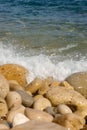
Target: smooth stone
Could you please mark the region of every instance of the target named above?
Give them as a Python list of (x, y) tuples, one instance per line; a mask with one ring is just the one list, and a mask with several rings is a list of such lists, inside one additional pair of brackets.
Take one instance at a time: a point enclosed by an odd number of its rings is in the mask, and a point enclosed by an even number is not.
[(6, 121), (2, 120), (0, 120), (0, 130), (9, 130), (10, 126), (9, 125)]
[(7, 94), (6, 101), (9, 109), (12, 109), (10, 108), (16, 106), (21, 105), (22, 101), (21, 95), (19, 94), (15, 91), (11, 91)]
[(38, 120), (42, 121), (51, 122), (53, 119), (53, 117), (49, 114), (46, 112), (39, 110), (37, 110), (29, 108), (25, 108), (25, 115), (31, 120)]
[(39, 121), (33, 120), (31, 121), (30, 121), (21, 125), (19, 125), (11, 129), (12, 130), (50, 130), (48, 129), (53, 130), (70, 130), (68, 129), (63, 127), (57, 124), (51, 122)]
[(32, 94), (37, 92), (37, 91), (42, 85), (42, 79), (38, 78), (35, 78), (32, 82), (27, 85), (25, 89), (26, 91), (30, 91)]
[(57, 106), (59, 104), (64, 104), (73, 105), (77, 107), (77, 110), (79, 110), (87, 106), (87, 101), (84, 96), (83, 96), (79, 93), (76, 91), (72, 89), (69, 89), (65, 87), (54, 87), (56, 88), (51, 88), (46, 94), (46, 96), (51, 102), (54, 106)]
[(43, 98), (43, 96), (39, 94), (34, 96), (34, 101), (36, 101), (41, 98)]
[(23, 90), (25, 89), (15, 80), (10, 80), (8, 81), (9, 83), (10, 91)]
[(4, 124), (0, 124), (0, 130), (9, 130), (9, 127), (8, 126)]
[(1, 65), (0, 68), (0, 73), (5, 76), (7, 80), (15, 80), (23, 87), (25, 87), (27, 85), (27, 81), (26, 77), (28, 73), (28, 70), (22, 66), (17, 64), (3, 64), (5, 65)]
[(61, 114), (73, 113), (72, 112), (72, 111), (67, 105), (63, 104), (59, 104), (56, 108), (56, 111)]
[(12, 125), (13, 123), (13, 127), (14, 127), (21, 124), (25, 123), (29, 121), (29, 118), (28, 118), (24, 115), (20, 113), (18, 113), (14, 116), (13, 120)]
[(53, 116), (55, 116), (55, 114), (54, 107), (51, 107), (49, 106), (47, 107), (43, 110)]
[(1, 95), (4, 99), (6, 97), (9, 91), (9, 84), (6, 78), (1, 74), (0, 75), (0, 97)]
[(1, 97), (0, 98), (0, 118), (1, 118), (7, 114), (8, 113), (8, 109), (6, 101)]
[(87, 97), (87, 72), (79, 72), (75, 73), (69, 76), (65, 79), (69, 84), (73, 86), (73, 88), (84, 96), (85, 96), (86, 99)]
[(26, 91), (20, 90), (15, 91), (20, 94), (22, 99), (22, 103), (25, 107), (29, 107), (33, 104), (34, 100), (32, 96), (30, 96)]
[(44, 98), (40, 98), (34, 102), (33, 107), (35, 109), (40, 110), (44, 110), (46, 107), (51, 106), (51, 102), (47, 99), (43, 97)]
[(22, 113), (23, 115), (25, 111), (25, 107), (21, 105), (19, 106), (14, 107), (8, 112), (7, 117), (7, 121), (10, 123), (12, 123), (14, 116), (18, 113)]

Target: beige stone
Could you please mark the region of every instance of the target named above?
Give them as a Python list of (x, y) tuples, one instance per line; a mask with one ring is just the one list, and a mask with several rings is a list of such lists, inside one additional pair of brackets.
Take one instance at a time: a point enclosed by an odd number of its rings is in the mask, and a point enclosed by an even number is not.
[(9, 84), (6, 78), (1, 74), (0, 75), (0, 97), (1, 95), (4, 99), (6, 97), (8, 92), (9, 92)]
[(1, 97), (0, 98), (0, 118), (4, 116), (8, 113), (8, 109), (6, 101)]
[(39, 94), (34, 96), (34, 101), (36, 101), (41, 98), (43, 98), (43, 96)]
[(42, 85), (42, 79), (38, 78), (35, 78), (31, 83), (27, 85), (25, 89), (26, 91), (30, 91), (31, 93), (35, 93)]
[(8, 80), (10, 89), (12, 91), (20, 90), (24, 90), (24, 88), (15, 80)]
[(56, 108), (56, 111), (61, 114), (73, 113), (72, 112), (72, 111), (67, 105), (63, 104), (59, 104)]
[(42, 95), (46, 94), (49, 89), (50, 89), (47, 83), (45, 81), (40, 88), (39, 87), (38, 94)]
[(24, 106), (20, 105), (18, 106), (16, 106), (11, 109), (8, 113), (7, 116), (7, 121), (10, 123), (12, 123), (14, 117), (17, 113), (21, 113), (24, 114), (25, 108)]
[(5, 76), (7, 80), (16, 80), (21, 86), (25, 87), (27, 84), (27, 82), (26, 77), (28, 73), (27, 69), (20, 65), (14, 64), (3, 64), (5, 65), (1, 65), (0, 68), (0, 73)]
[(54, 123), (55, 122), (67, 128), (70, 128), (70, 130), (79, 130), (83, 128), (85, 124), (85, 120), (80, 116), (76, 115), (72, 113), (67, 113), (67, 114), (59, 116), (58, 115), (56, 119), (54, 119)]
[(25, 115), (31, 120), (38, 120), (42, 121), (51, 122), (53, 119), (53, 117), (49, 114), (40, 110), (37, 110), (29, 108), (25, 108)]
[(40, 98), (34, 102), (33, 107), (35, 109), (40, 110), (44, 110), (46, 107), (51, 106), (51, 102), (47, 99), (43, 97), (44, 98)]
[(21, 125), (15, 127), (10, 130), (50, 130), (48, 129), (53, 130), (70, 130), (68, 129), (63, 127), (57, 124), (49, 122), (41, 121), (31, 120), (33, 121), (30, 121)]
[(84, 96), (87, 98), (87, 72), (78, 72), (76, 73), (75, 73), (67, 77), (66, 80), (70, 85), (72, 85), (75, 90), (79, 92)]
[(75, 105), (77, 108), (79, 110), (87, 106), (87, 100), (83, 97), (85, 96), (83, 96), (79, 93), (76, 91), (72, 89), (70, 89), (63, 87), (56, 87), (51, 89), (47, 92), (46, 96), (52, 103), (52, 104), (56, 106), (56, 105), (60, 104), (64, 104)]
[(6, 101), (9, 109), (11, 109), (11, 107), (17, 106), (21, 105), (22, 101), (21, 95), (19, 94), (15, 91), (11, 91), (7, 94)]

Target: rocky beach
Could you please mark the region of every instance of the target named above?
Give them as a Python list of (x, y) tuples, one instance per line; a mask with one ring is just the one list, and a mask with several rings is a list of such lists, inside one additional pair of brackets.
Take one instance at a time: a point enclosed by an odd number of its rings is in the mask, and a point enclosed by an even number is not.
[(86, 91), (87, 81), (87, 72), (81, 72), (75, 73), (69, 76), (63, 81), (61, 82), (57, 80), (52, 77), (48, 77), (44, 79), (43, 79), (36, 77), (32, 82), (28, 83), (27, 80), (27, 75), (29, 75), (29, 71), (23, 66), (16, 64), (4, 64), (0, 66), (0, 130), (25, 130), (26, 127), (26, 130), (49, 130), (47, 129), (54, 130), (86, 130), (87, 128), (86, 120), (87, 112), (87, 95)]

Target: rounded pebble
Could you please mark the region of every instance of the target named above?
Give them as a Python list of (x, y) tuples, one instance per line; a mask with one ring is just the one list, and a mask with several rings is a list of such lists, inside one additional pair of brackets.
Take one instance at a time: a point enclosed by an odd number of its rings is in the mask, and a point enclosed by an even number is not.
[(38, 110), (42, 110), (49, 106), (51, 106), (51, 102), (47, 99), (43, 97), (44, 98), (40, 98), (34, 102), (33, 107), (33, 108)]
[(49, 114), (40, 110), (37, 110), (29, 108), (25, 108), (25, 115), (31, 120), (38, 120), (42, 121), (51, 122), (53, 119), (53, 117)]
[(13, 107), (19, 105), (23, 102), (22, 101), (21, 95), (14, 91), (10, 91), (7, 95), (6, 99), (9, 110), (12, 106)]
[(27, 107), (29, 107), (33, 104), (34, 100), (32, 96), (31, 96), (26, 92), (22, 90), (17, 90), (16, 92), (20, 94), (22, 99), (22, 104)]

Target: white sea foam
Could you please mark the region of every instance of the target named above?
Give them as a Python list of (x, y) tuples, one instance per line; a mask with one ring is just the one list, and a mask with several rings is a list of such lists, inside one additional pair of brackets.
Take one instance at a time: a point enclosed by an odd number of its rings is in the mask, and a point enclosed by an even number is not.
[[(58, 60), (58, 57), (56, 63), (52, 62), (51, 58), (49, 58), (51, 57), (43, 54), (42, 54), (31, 56), (27, 54), (27, 56), (25, 55), (20, 54), (22, 53), (16, 52), (17, 48), (17, 45), (16, 47), (5, 45), (1, 42), (0, 45), (0, 65), (7, 63), (15, 63), (23, 66), (27, 68), (29, 71), (30, 72), (28, 77), (27, 78), (28, 82), (30, 82), (36, 77), (38, 77), (45, 78), (49, 76), (53, 76), (54, 78), (59, 80), (61, 81), (65, 79), (66, 77), (75, 72), (83, 71), (87, 71), (87, 60), (82, 59), (78, 61), (74, 60), (71, 57), (70, 59), (66, 58), (62, 61), (62, 60), (60, 61), (60, 57), (63, 58), (60, 55)], [(53, 56), (52, 58), (54, 58)]]

